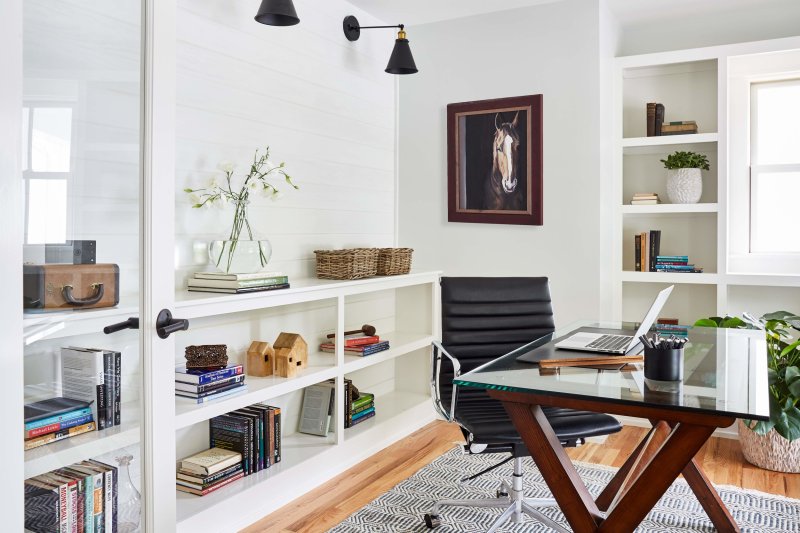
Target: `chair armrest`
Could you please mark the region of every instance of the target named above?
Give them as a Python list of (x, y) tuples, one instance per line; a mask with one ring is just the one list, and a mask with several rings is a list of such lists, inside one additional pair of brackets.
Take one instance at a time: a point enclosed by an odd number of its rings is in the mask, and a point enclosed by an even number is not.
[(443, 404), (439, 387), (439, 377), (441, 369), (441, 365), (442, 355), (446, 356), (452, 363), (454, 372), (454, 377), (459, 377), (461, 373), (461, 366), (459, 361), (453, 356), (437, 341), (432, 341), (432, 365), (431, 392), (435, 408), (438, 413), (448, 421), (453, 421), (455, 410), (457, 394), (457, 386), (453, 384), (451, 399), (451, 404), (448, 411)]

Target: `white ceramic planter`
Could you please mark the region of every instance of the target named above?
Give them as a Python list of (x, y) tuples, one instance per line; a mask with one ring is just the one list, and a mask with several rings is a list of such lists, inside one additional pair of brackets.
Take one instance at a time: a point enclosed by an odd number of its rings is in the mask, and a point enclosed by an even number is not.
[(697, 168), (668, 169), (667, 188), (667, 194), (670, 202), (677, 204), (689, 204), (699, 202), (702, 192), (702, 182), (701, 169)]

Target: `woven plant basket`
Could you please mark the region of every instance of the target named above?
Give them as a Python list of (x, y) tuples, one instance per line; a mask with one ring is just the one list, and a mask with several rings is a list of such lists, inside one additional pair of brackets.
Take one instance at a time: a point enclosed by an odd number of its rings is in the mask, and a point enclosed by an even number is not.
[(357, 248), (355, 249), (331, 250), (315, 250), (316, 258), (316, 274), (319, 279), (350, 280), (364, 278), (377, 275), (378, 249), (372, 248)]
[(741, 449), (746, 460), (752, 464), (761, 468), (775, 471), (791, 473), (800, 473), (800, 439), (790, 442), (778, 434), (774, 429), (763, 436), (757, 434), (745, 426), (741, 419), (737, 423)]
[(377, 275), (395, 275), (406, 274), (410, 272), (412, 255), (413, 249), (409, 248), (379, 248)]

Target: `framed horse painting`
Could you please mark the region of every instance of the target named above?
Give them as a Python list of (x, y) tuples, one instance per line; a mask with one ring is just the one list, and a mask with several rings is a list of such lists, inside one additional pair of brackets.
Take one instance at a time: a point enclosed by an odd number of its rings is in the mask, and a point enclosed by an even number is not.
[(524, 96), (449, 104), (447, 108), (448, 164), (448, 222), (464, 222), (531, 225), (542, 225), (542, 95)]

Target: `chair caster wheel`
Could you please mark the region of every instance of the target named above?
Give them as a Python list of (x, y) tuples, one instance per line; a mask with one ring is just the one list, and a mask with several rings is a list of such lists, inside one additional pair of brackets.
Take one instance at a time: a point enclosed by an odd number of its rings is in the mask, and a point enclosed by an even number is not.
[(508, 497), (508, 493), (502, 490), (499, 490), (499, 488), (496, 492), (496, 496), (497, 498)]
[(424, 520), (427, 527), (431, 529), (438, 527), (441, 523), (438, 515), (428, 513), (424, 515)]

